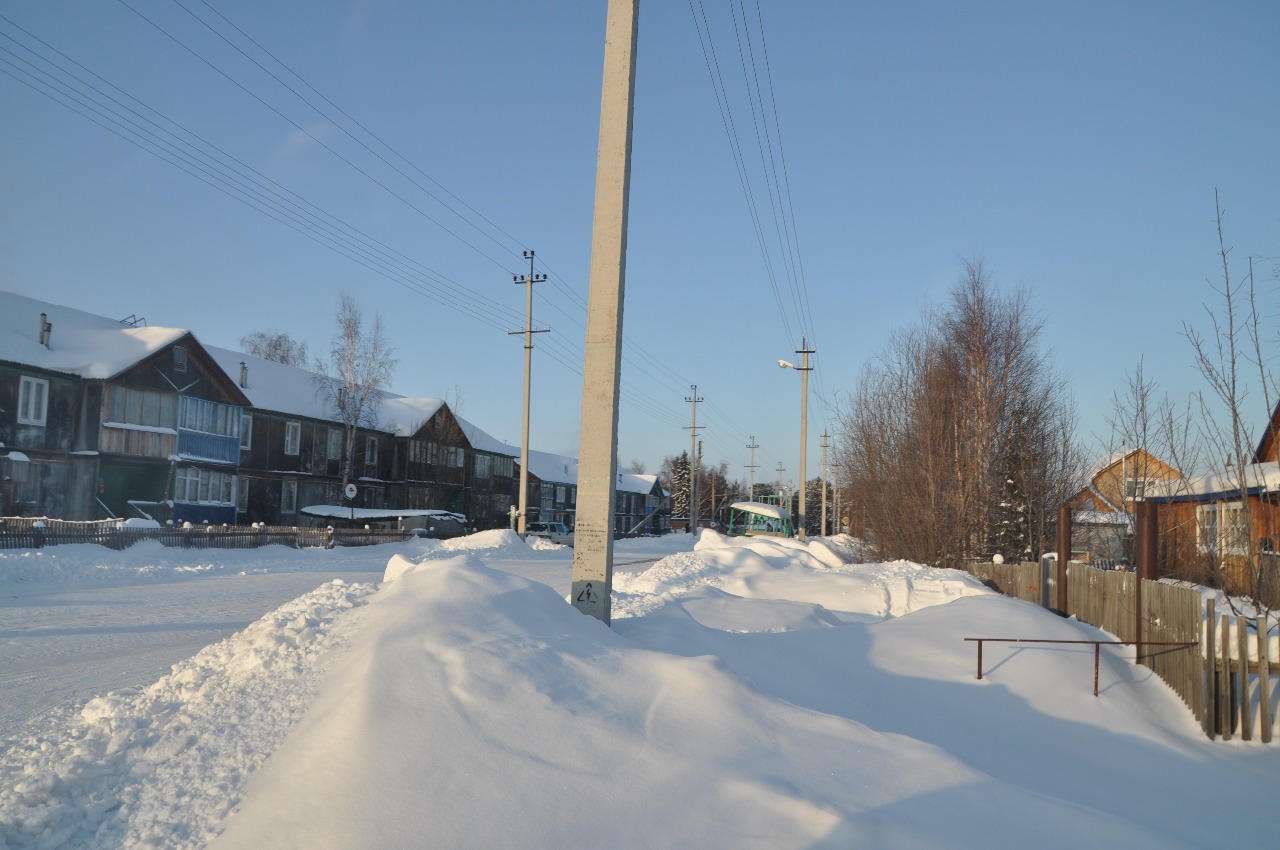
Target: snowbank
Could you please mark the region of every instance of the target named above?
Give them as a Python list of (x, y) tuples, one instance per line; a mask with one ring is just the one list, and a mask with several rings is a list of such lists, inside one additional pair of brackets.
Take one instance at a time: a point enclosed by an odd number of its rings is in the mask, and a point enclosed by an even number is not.
[(381, 586), (329, 583), (181, 664), (154, 685), (93, 699), (76, 714), (51, 718), (44, 734), (5, 742), (0, 752), (0, 848), (371, 848), (431, 846), (493, 848), (682, 847), (721, 848), (1037, 846), (1215, 847), (1256, 839), (1279, 826), (1271, 799), (1280, 780), (1280, 758), (1274, 748), (1210, 743), (1177, 698), (1124, 650), (1103, 651), (1099, 697), (1092, 696), (1092, 647), (988, 646), (983, 681), (974, 677), (975, 649), (964, 637), (1001, 633), (1071, 640), (1098, 637), (1098, 630), (987, 591), (965, 574), (906, 564), (833, 564), (829, 544), (701, 537), (695, 551), (675, 551), (638, 574), (621, 574), (612, 629), (572, 609), (558, 590), (513, 571), (569, 568), (565, 551), (536, 551), (507, 531), (425, 542), (389, 551)]
[(374, 585), (348, 585), (336, 580), (278, 609), (235, 636), (207, 648), (146, 689), (115, 692), (90, 701), (51, 735), (9, 742), (0, 758), (0, 847), (135, 847), (200, 848), (212, 838), (251, 774), (272, 753), (306, 711), (322, 679), (324, 653), (343, 638), (333, 626), (343, 613), (364, 604)]

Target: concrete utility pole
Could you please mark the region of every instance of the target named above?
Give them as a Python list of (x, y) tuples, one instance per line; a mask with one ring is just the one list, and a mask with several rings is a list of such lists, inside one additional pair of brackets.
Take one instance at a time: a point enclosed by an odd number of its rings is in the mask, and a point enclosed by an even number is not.
[(608, 624), (611, 616), (613, 533), (621, 349), (637, 27), (638, 0), (609, 0), (607, 19), (585, 352), (577, 508), (571, 591), (573, 607)]
[(697, 480), (700, 469), (700, 461), (698, 457), (697, 444), (698, 429), (696, 416), (697, 404), (703, 400), (697, 393), (696, 385), (691, 385), (692, 397), (685, 397), (686, 402), (692, 403), (692, 425), (687, 427), (691, 432), (691, 441), (689, 479), (689, 521), (688, 530), (690, 534), (695, 534), (698, 510), (697, 501)]
[(828, 473), (827, 458), (828, 440), (829, 434), (824, 430), (822, 448), (822, 493), (821, 516), (821, 535), (826, 536), (828, 532), (827, 529), (827, 489)]
[(533, 270), (535, 253), (532, 249), (522, 252), (529, 263), (530, 270), (527, 276), (513, 274), (513, 283), (526, 286), (526, 316), (525, 329), (521, 331), (509, 331), (509, 335), (524, 333), (525, 338), (524, 351), (524, 387), (521, 456), (520, 462), (521, 466), (519, 487), (517, 523), (516, 531), (522, 538), (526, 535), (528, 484), (528, 466), (530, 415), (532, 333), (548, 332), (549, 328), (535, 330), (532, 325), (532, 301), (533, 283), (546, 281), (546, 274), (535, 275)]
[(750, 464), (746, 467), (749, 471), (749, 486), (748, 501), (754, 501), (754, 478), (756, 466), (754, 458), (754, 451), (760, 447), (755, 442), (754, 434), (749, 437), (751, 442), (746, 446), (750, 451)]

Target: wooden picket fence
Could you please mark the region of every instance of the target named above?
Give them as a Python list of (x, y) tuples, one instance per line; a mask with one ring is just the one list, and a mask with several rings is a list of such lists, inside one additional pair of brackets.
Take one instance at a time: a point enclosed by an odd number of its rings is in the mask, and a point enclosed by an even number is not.
[[(1134, 572), (1096, 569), (1083, 564), (1071, 563), (1067, 575), (1067, 614), (1101, 629), (1126, 642), (1142, 641), (1135, 661), (1150, 668), (1179, 695), (1210, 738), (1271, 741), (1280, 709), (1278, 687), (1271, 677), (1280, 673), (1280, 656), (1271, 639), (1278, 625), (1264, 616), (1252, 618), (1216, 614), (1213, 600), (1204, 601), (1200, 588), (1143, 580), (1142, 585), (1142, 635), (1138, 635), (1136, 602), (1137, 578)], [(1041, 605), (1042, 601), (1040, 564), (967, 564), (965, 569), (1002, 593)]]
[[(1229, 741), (1237, 731), (1242, 741), (1251, 741), (1256, 735), (1264, 744), (1271, 741), (1277, 710), (1273, 700), (1277, 690), (1271, 679), (1273, 670), (1280, 674), (1280, 660), (1273, 667), (1270, 634), (1273, 628), (1265, 614), (1250, 618), (1238, 615), (1233, 618), (1229, 613), (1216, 614), (1214, 600), (1208, 600), (1204, 628), (1204, 671), (1206, 702), (1200, 719), (1207, 735)], [(1252, 639), (1249, 628), (1252, 624), (1254, 628)]]
[(1005, 595), (1041, 605), (1042, 596), (1040, 563), (1034, 562), (1010, 563), (998, 564), (988, 561), (966, 564), (964, 569), (989, 586)]
[(122, 526), (116, 521), (79, 522), (53, 519), (0, 518), (0, 549), (37, 549), (50, 546), (76, 544), (94, 544), (121, 551), (143, 540), (154, 540), (167, 547), (197, 549), (247, 549), (280, 544), (292, 548), (327, 548), (372, 545), (406, 540), (410, 534), (401, 530), (365, 529), (339, 529), (323, 527), (171, 526), (156, 528)]

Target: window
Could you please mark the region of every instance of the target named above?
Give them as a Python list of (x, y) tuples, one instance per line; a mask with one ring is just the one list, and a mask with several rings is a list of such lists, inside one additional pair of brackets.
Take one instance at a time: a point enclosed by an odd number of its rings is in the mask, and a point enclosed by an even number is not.
[(300, 422), (296, 421), (286, 421), (284, 453), (287, 455), (298, 455), (300, 450)]
[(1146, 478), (1126, 478), (1124, 481), (1124, 500), (1141, 500), (1145, 498), (1145, 494), (1157, 483), (1156, 479)]
[[(249, 447), (243, 441), (243, 423), (245, 416), (241, 413), (239, 407), (192, 397), (180, 397), (179, 402), (178, 426), (185, 430), (194, 431), (228, 437), (239, 437), (242, 441), (242, 447)], [(151, 399), (142, 399), (144, 419), (150, 420), (153, 405)], [(159, 406), (156, 410), (156, 415), (160, 417), (166, 404), (166, 398), (149, 392), (148, 396), (156, 396), (155, 400)], [(130, 390), (131, 395), (137, 392)], [(149, 420), (145, 424), (153, 424)]]
[(173, 367), (175, 371), (182, 372), (187, 371), (187, 349), (183, 346), (177, 346), (175, 345), (172, 350), (173, 356)]
[(333, 460), (341, 460), (343, 451), (343, 433), (341, 429), (330, 428), (327, 434), (327, 458)]
[(42, 426), (46, 424), (48, 393), (48, 380), (23, 376), (20, 381), (18, 411), (18, 424)]
[(250, 450), (252, 441), (252, 415), (244, 412), (241, 417), (240, 440), (240, 445), (242, 450)]
[(475, 459), (475, 476), (479, 479), (487, 479), (491, 477), (493, 456), (476, 454)]
[(1197, 548), (1204, 553), (1216, 553), (1218, 549), (1218, 505), (1203, 505), (1197, 508)]
[(1248, 552), (1249, 537), (1248, 518), (1243, 503), (1222, 504), (1221, 530), (1222, 540), (1222, 547), (1225, 552), (1239, 554)]
[(286, 514), (295, 513), (297, 508), (297, 482), (292, 480), (282, 482), (281, 511)]
[(224, 472), (193, 467), (177, 468), (174, 477), (174, 502), (226, 504), (239, 503), (241, 500), (237, 491), (235, 476)]
[(376, 437), (370, 436), (366, 438), (365, 462), (367, 466), (376, 467), (378, 460), (378, 443)]
[(235, 490), (237, 511), (241, 513), (247, 513), (248, 507), (249, 479), (237, 479), (234, 488)]

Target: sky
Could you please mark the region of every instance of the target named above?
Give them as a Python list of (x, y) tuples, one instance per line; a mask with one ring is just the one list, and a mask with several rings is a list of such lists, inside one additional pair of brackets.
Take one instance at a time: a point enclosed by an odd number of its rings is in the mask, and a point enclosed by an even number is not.
[[(857, 563), (852, 539), (725, 538), (713, 532), (619, 541), (612, 629), (566, 604), (571, 550), (497, 530), (462, 538), (335, 550), (190, 551), (140, 543), (121, 553), (90, 545), (0, 552), (0, 602), (7, 626), (0, 636), (6, 699), (1, 705), (0, 836), (5, 848), (187, 848), (600, 847), (810, 848), (815, 847), (1230, 847), (1275, 832), (1280, 756), (1273, 744), (1210, 741), (1173, 691), (1132, 661), (1132, 649), (1101, 647), (1097, 697), (1092, 693), (1092, 647), (984, 645), (982, 680), (975, 677), (972, 635), (1001, 633), (1065, 640), (1109, 639), (1091, 626), (991, 592), (969, 574), (906, 563)], [(200, 629), (226, 632), (202, 648), (175, 649)], [(12, 704), (25, 709), (25, 722), (5, 723)], [(256, 601), (267, 613), (241, 620)]]
[[(754, 455), (756, 480), (798, 481), (800, 376), (775, 364), (806, 344), (816, 350), (809, 397), (808, 476), (820, 475), (822, 432), (837, 433), (839, 406), (893, 333), (945, 298), (967, 259), (982, 258), (1000, 288), (1027, 287), (1044, 320), (1041, 342), (1070, 379), (1085, 448), (1107, 449), (1112, 399), (1137, 364), (1176, 400), (1198, 387), (1183, 325), (1202, 327), (1220, 272), (1214, 193), (1219, 192), (1235, 276), (1256, 256), (1267, 316), (1275, 317), (1274, 268), (1280, 255), (1280, 87), (1280, 6), (1270, 2), (986, 3), (698, 3), (640, 4), (618, 460), (657, 472), (663, 458), (689, 449), (693, 395), (705, 462), (745, 478)], [(280, 329), (325, 354), (340, 291), (356, 293), (369, 316), (380, 315), (400, 360), (390, 389), (406, 396), (443, 397), (484, 430), (513, 445), (520, 436), (524, 319), (523, 250), (536, 252), (535, 327), (531, 432), (534, 449), (577, 456), (605, 2), (423, 4), (396, 0), (266, 4), (235, 0), (52, 0), (0, 5), (0, 287), (104, 315), (192, 329), (204, 342), (233, 349), (251, 331)], [(161, 134), (138, 114), (222, 160), (327, 224), (288, 227), (256, 188), (250, 205), (222, 177), (202, 180), (149, 152)], [(149, 141), (128, 141), (48, 97), (44, 71), (136, 121)]]

